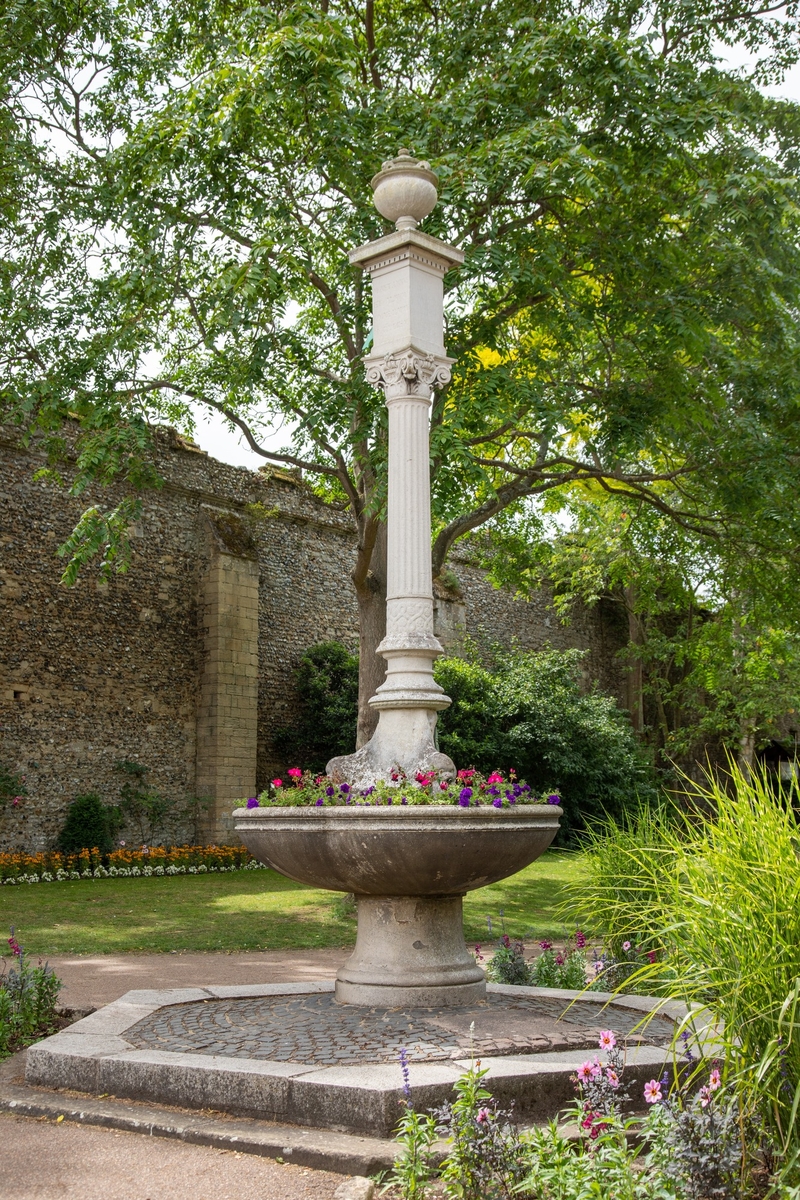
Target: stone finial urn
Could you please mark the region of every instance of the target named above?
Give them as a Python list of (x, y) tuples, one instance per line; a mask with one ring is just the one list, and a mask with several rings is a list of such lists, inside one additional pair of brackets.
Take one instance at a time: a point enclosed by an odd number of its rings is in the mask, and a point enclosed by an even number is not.
[(463, 894), (518, 872), (545, 852), (559, 827), (560, 807), (548, 805), (516, 805), (512, 807), (396, 806), (278, 807), (239, 809), (234, 812), (236, 832), (256, 858), (289, 878), (308, 885), (356, 894), (359, 928), (355, 950), (336, 975), (336, 999), (340, 1002), (384, 1007), (468, 1005), (485, 998), (485, 976), (465, 945), (462, 921)]

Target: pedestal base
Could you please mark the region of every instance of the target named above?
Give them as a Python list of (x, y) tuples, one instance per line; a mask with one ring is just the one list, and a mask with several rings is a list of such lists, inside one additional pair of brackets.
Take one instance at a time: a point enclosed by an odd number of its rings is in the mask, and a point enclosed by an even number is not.
[(449, 1007), (473, 1004), (485, 999), (486, 985), (484, 973), (467, 950), (463, 933), (462, 896), (362, 896), (358, 896), (358, 932), (354, 952), (337, 973), (336, 1001), (343, 1004), (390, 1007)]
[(455, 778), (456, 770), (453, 761), (435, 748), (434, 733), (437, 715), (435, 711), (409, 707), (381, 711), (377, 728), (373, 737), (361, 749), (350, 755), (336, 757), (328, 762), (326, 769), (331, 778), (343, 781), (360, 790), (373, 785), (380, 780), (389, 782), (393, 771), (399, 767), (408, 776), (408, 787), (417, 787), (414, 781), (417, 771), (433, 771), (443, 777)]

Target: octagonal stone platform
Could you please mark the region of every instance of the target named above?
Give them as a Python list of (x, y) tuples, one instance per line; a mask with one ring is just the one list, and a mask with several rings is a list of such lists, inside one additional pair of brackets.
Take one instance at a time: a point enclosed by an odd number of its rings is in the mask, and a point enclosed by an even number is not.
[(419, 1110), (442, 1104), (473, 1057), (489, 1068), (487, 1085), (503, 1106), (513, 1102), (516, 1116), (526, 1124), (549, 1119), (575, 1097), (571, 1077), (578, 1063), (596, 1051), (599, 1029), (612, 1029), (627, 1051), (626, 1079), (636, 1086), (668, 1069), (675, 1024), (686, 1015), (683, 1006), (652, 999), (488, 984), (487, 1001), (459, 1008), (380, 1009), (335, 1004), (333, 983), (130, 991), (124, 997), (28, 1050), (26, 1081), (35, 1086), (109, 1095), (388, 1138), (397, 1124), (402, 1085), (399, 1057), (401, 1046), (408, 1052), (413, 1100)]

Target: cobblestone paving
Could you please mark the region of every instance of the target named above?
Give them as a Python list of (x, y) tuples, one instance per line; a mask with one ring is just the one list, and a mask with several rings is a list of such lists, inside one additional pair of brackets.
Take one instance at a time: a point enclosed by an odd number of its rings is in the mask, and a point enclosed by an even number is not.
[(415, 1062), (461, 1058), (470, 1053), (470, 1026), (474, 1021), (473, 1048), (478, 1056), (512, 1055), (571, 1049), (596, 1049), (599, 1029), (610, 1028), (625, 1042), (668, 1045), (674, 1025), (664, 1017), (655, 1017), (643, 1029), (634, 1031), (642, 1014), (579, 1001), (566, 1008), (564, 1001), (548, 998), (520, 998), (492, 995), (484, 1003), (456, 1009), (386, 1009), (336, 1005), (331, 994), (305, 996), (216, 999), (166, 1007), (137, 1023), (122, 1036), (137, 1048), (307, 1064), (318, 1066), (396, 1062), (401, 1046)]

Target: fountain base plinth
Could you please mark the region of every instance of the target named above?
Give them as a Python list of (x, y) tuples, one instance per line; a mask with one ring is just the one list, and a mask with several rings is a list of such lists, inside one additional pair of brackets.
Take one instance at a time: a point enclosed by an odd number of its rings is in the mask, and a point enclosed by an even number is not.
[(387, 1007), (425, 1006), (448, 1007), (474, 1004), (486, 998), (485, 975), (466, 948), (463, 932), (462, 896), (386, 896), (358, 895), (358, 930), (355, 951), (337, 972), (336, 997), (337, 1003)]

